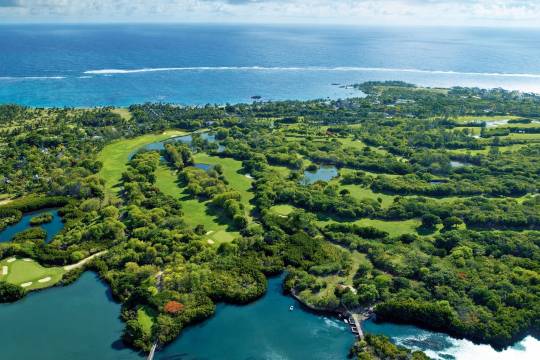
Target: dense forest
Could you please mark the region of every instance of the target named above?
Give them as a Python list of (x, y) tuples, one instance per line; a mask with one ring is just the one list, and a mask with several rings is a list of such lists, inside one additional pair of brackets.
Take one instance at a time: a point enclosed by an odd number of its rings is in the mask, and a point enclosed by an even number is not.
[[(47, 244), (42, 224), (52, 221), (49, 213), (33, 219), (33, 227), (0, 244), (0, 259), (16, 256), (32, 258), (45, 267), (66, 266), (98, 253), (86, 266), (110, 285), (115, 299), (122, 303), (122, 318), (126, 324), (123, 341), (147, 352), (155, 342), (163, 346), (177, 337), (184, 327), (212, 316), (217, 302), (244, 304), (266, 293), (266, 276), (287, 272), (283, 288), (311, 308), (327, 311), (373, 312), (377, 320), (413, 324), (502, 349), (529, 334), (540, 336), (540, 121), (540, 97), (534, 94), (465, 88), (431, 89), (398, 82), (355, 84), (361, 96), (352, 99), (272, 102), (217, 106), (187, 107), (163, 104), (132, 105), (129, 109), (35, 109), (12, 105), (0, 105), (0, 231), (20, 220), (23, 214), (39, 209), (58, 208), (65, 227)], [(382, 337), (368, 335), (350, 351), (357, 359), (422, 359), (426, 356), (397, 347)], [(104, 160), (111, 146), (149, 136), (160, 140), (163, 146), (140, 146), (113, 165), (122, 170), (115, 179)], [(14, 301), (25, 295), (25, 289), (0, 279), (0, 301)], [(83, 268), (66, 272), (58, 285), (66, 285), (76, 280)], [(162, 135), (174, 128), (189, 135), (189, 142)]]

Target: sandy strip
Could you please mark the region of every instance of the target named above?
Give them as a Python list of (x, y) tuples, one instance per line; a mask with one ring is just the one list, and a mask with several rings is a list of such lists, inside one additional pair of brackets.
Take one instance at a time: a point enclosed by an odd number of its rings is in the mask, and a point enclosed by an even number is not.
[(32, 282), (26, 282), (28, 283), (24, 283), (20, 285), (20, 286), (24, 288), (24, 287), (28, 287), (28, 286), (32, 285)]
[(249, 174), (245, 174), (245, 177), (249, 179), (253, 179), (253, 177)]
[(42, 283), (49, 282), (51, 279), (51, 277), (46, 277), (37, 281), (40, 283)]
[(6, 261), (9, 263), (16, 261), (16, 258), (11, 258)]
[(64, 270), (69, 271), (81, 267), (94, 258), (102, 255), (108, 252), (105, 250), (100, 252), (99, 252), (92, 255), (82, 260), (75, 264), (64, 266)]
[(208, 244), (212, 244), (211, 245), (215, 243), (213, 240), (209, 239), (207, 240)]
[(29, 262), (34, 261), (32, 259), (28, 258), (24, 258), (23, 261)]
[(208, 235), (209, 235), (213, 233), (215, 231), (209, 231), (205, 234)]
[(8, 274), (8, 266), (3, 266), (2, 269), (2, 275), (5, 276)]

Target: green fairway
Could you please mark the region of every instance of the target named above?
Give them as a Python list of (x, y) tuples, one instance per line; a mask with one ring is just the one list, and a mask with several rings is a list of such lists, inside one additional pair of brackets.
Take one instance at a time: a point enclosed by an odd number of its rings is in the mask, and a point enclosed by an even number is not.
[(196, 163), (201, 163), (213, 165), (220, 164), (223, 166), (224, 175), (228, 182), (230, 187), (241, 193), (242, 201), (247, 210), (253, 208), (249, 202), (253, 198), (253, 194), (250, 190), (253, 180), (244, 174), (240, 173), (242, 166), (242, 162), (229, 158), (224, 158), (213, 156), (203, 153), (197, 153), (194, 157)]
[(381, 193), (377, 193), (373, 192), (370, 188), (361, 187), (360, 185), (342, 185), (339, 190), (346, 189), (349, 191), (351, 196), (359, 200), (366, 199), (370, 199), (378, 201), (378, 199), (381, 199), (381, 205), (384, 209), (389, 206), (393, 203), (395, 196)]
[(476, 122), (500, 121), (505, 120), (516, 119), (520, 118), (517, 116), (503, 115), (501, 116), (460, 116), (451, 120), (454, 120), (461, 123)]
[[(61, 267), (44, 267), (33, 260), (29, 259), (21, 259), (13, 257), (0, 261), (0, 280), (24, 287), (27, 290), (33, 290), (45, 288), (52, 286), (61, 280), (62, 276), (66, 271)], [(6, 268), (7, 270), (7, 274), (5, 274)]]
[(111, 112), (115, 113), (121, 116), (124, 120), (129, 121), (132, 119), (132, 115), (128, 108), (116, 108), (114, 109), (112, 109)]
[(112, 190), (116, 187), (120, 180), (122, 174), (127, 168), (127, 163), (129, 159), (129, 154), (145, 145), (172, 137), (186, 134), (185, 132), (178, 130), (169, 130), (159, 134), (149, 134), (129, 139), (124, 139), (113, 142), (104, 147), (104, 149), (99, 154), (98, 159), (102, 162), (103, 166), (98, 175), (106, 181), (107, 189)]
[(180, 198), (182, 201), (182, 210), (184, 214), (183, 218), (189, 226), (194, 227), (198, 225), (203, 225), (208, 234), (204, 237), (211, 243), (215, 243), (230, 242), (240, 234), (236, 231), (232, 231), (230, 222), (227, 218), (217, 211), (213, 211), (209, 206), (209, 201), (202, 202), (187, 193), (185, 188), (179, 186), (176, 173), (171, 169), (165, 165), (161, 165), (156, 172), (156, 184), (162, 192), (175, 198)]
[(418, 228), (421, 224), (420, 220), (416, 219), (413, 219), (401, 221), (389, 221), (374, 219), (362, 219), (355, 222), (357, 224), (363, 226), (371, 226), (376, 228), (388, 232), (392, 236), (397, 236), (408, 233), (416, 233)]

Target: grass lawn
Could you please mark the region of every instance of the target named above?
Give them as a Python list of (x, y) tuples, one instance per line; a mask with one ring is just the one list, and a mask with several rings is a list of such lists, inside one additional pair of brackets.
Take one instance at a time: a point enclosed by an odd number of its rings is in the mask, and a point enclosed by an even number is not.
[(413, 219), (401, 221), (389, 221), (374, 219), (362, 219), (355, 222), (357, 224), (361, 226), (371, 226), (376, 228), (388, 232), (392, 236), (398, 236), (407, 233), (416, 233), (417, 229), (421, 224), (421, 221), (417, 219)]
[(116, 108), (114, 109), (112, 109), (111, 112), (115, 113), (121, 116), (124, 120), (129, 121), (132, 119), (132, 115), (128, 108)]
[(529, 140), (536, 141), (534, 142), (540, 141), (540, 134), (530, 133), (531, 134), (512, 133), (507, 136), (499, 137), (502, 139), (524, 140)]
[(250, 201), (254, 196), (252, 192), (250, 191), (253, 180), (249, 178), (244, 174), (240, 172), (243, 162), (229, 158), (223, 158), (209, 155), (205, 153), (198, 153), (193, 156), (196, 163), (201, 163), (213, 165), (220, 164), (223, 166), (224, 175), (229, 183), (229, 186), (237, 191), (241, 194), (242, 202), (247, 210), (252, 208)]
[[(65, 271), (62, 267), (44, 267), (32, 260), (28, 261), (18, 258), (14, 261), (8, 261), (15, 257), (11, 257), (0, 261), (0, 280), (2, 280), (17, 285), (32, 283), (30, 285), (23, 287), (27, 290), (33, 290), (50, 287), (60, 281)], [(4, 266), (8, 271), (7, 275), (3, 275)], [(42, 283), (38, 281), (42, 279)]]
[(499, 121), (503, 120), (516, 119), (521, 118), (517, 116), (506, 115), (502, 115), (504, 116), (460, 116), (454, 119), (458, 122), (464, 123), (471, 122), (476, 122)]
[(163, 140), (168, 138), (185, 134), (185, 132), (177, 130), (169, 130), (159, 134), (149, 134), (129, 139), (122, 139), (111, 143), (105, 146), (103, 150), (99, 153), (98, 159), (104, 164), (99, 174), (106, 182), (107, 189), (112, 190), (117, 186), (121, 178), (122, 173), (127, 169), (127, 164), (129, 156), (132, 152), (150, 143)]
[(373, 152), (385, 155), (389, 154), (386, 150), (382, 149), (380, 149), (377, 147), (370, 146), (366, 144), (360, 140), (355, 140), (351, 138), (338, 138), (338, 140), (343, 146), (347, 147), (351, 147), (358, 150), (362, 150), (366, 147), (370, 147)]
[(203, 202), (193, 197), (185, 191), (185, 188), (180, 187), (177, 181), (177, 177), (175, 171), (163, 164), (158, 169), (156, 173), (156, 184), (163, 193), (182, 200), (182, 210), (184, 214), (183, 218), (189, 226), (194, 227), (202, 224), (207, 232), (206, 238), (215, 243), (230, 242), (239, 235), (239, 232), (231, 230), (230, 221), (226, 217), (210, 208), (209, 207), (209, 201)]
[(351, 269), (347, 275), (343, 276), (333, 275), (321, 277), (326, 283), (326, 286), (317, 293), (312, 293), (310, 290), (306, 290), (300, 293), (300, 297), (310, 304), (316, 305), (319, 299), (328, 297), (333, 295), (335, 289), (338, 284), (342, 284), (348, 286), (353, 286), (353, 279), (361, 263), (369, 262), (365, 255), (356, 251), (350, 252), (351, 256), (352, 264)]
[[(393, 237), (408, 233), (417, 233), (418, 228), (421, 224), (421, 221), (418, 219), (414, 219), (399, 221), (389, 221), (374, 219), (361, 219), (356, 221), (350, 222), (365, 227), (370, 226), (389, 233)], [(327, 217), (321, 216), (320, 220), (316, 222), (321, 226), (328, 224), (338, 222), (335, 220)]]
[(288, 216), (289, 214), (295, 210), (295, 207), (291, 205), (286, 204), (282, 204), (280, 205), (276, 205), (271, 207), (270, 210), (281, 216)]
[(156, 315), (154, 310), (148, 307), (144, 306), (137, 308), (137, 319), (142, 328), (142, 329), (147, 335), (151, 335), (152, 331), (152, 327), (154, 323), (154, 319)]
[(344, 185), (340, 186), (339, 190), (345, 189), (349, 190), (351, 196), (359, 200), (366, 199), (372, 199), (377, 201), (378, 197), (382, 200), (381, 205), (383, 208), (387, 208), (393, 203), (395, 196), (381, 193), (377, 193), (373, 192), (370, 188), (361, 187), (360, 185), (356, 185)]

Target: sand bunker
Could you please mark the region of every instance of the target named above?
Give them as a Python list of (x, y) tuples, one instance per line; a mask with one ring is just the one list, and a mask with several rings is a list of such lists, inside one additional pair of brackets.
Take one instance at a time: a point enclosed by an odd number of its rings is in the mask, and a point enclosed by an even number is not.
[(46, 277), (37, 281), (40, 283), (45, 283), (50, 281), (51, 279), (51, 277)]
[(8, 274), (8, 268), (7, 266), (3, 266), (2, 269), (2, 275), (4, 276)]
[(6, 261), (9, 263), (16, 261), (16, 258), (11, 258)]
[(20, 285), (20, 286), (24, 288), (29, 286), (32, 285), (32, 282), (26, 282), (28, 283), (24, 283)]

